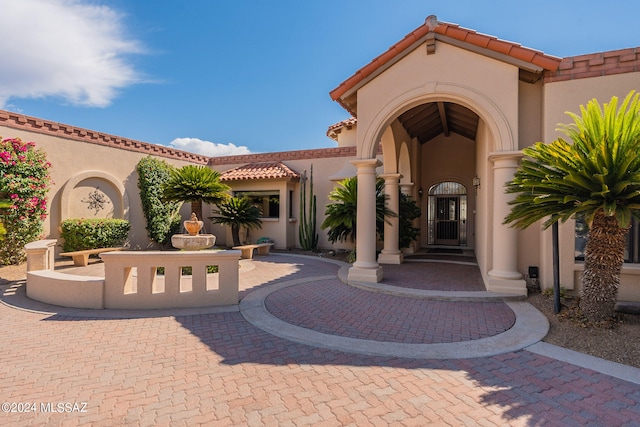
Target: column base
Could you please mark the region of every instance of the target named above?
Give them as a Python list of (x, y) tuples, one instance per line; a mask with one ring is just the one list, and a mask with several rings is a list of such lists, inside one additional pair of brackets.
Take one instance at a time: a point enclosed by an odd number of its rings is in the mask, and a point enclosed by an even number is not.
[(404, 259), (403, 253), (399, 251), (392, 253), (385, 253), (384, 250), (378, 255), (378, 264), (402, 264)]
[(349, 269), (348, 274), (348, 281), (358, 281), (372, 283), (377, 283), (381, 281), (383, 277), (383, 272), (382, 267), (378, 266), (377, 268), (366, 268), (356, 267), (355, 265)]
[(492, 277), (488, 277), (487, 290), (490, 292), (503, 293), (523, 296), (527, 296), (527, 292), (526, 281), (523, 279), (503, 279)]

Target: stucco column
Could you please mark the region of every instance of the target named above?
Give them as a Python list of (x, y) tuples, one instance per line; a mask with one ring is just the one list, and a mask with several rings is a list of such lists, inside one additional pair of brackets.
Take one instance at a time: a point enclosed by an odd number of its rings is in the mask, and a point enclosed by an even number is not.
[[(399, 249), (399, 216), (387, 217), (384, 226), (384, 248), (378, 258), (378, 262), (382, 264), (401, 264), (403, 261), (403, 254)], [(379, 175), (384, 179), (385, 183), (386, 206), (397, 215), (399, 214), (399, 181), (402, 175), (395, 173), (393, 174), (385, 174)]]
[(519, 165), (519, 161), (522, 156), (521, 152), (492, 153), (489, 158), (493, 163), (493, 172), (494, 176), (493, 185), (493, 220), (492, 269), (488, 272), (489, 282), (487, 287), (489, 291), (523, 295), (527, 295), (526, 283), (518, 269), (518, 230), (502, 223), (512, 208), (508, 203), (516, 195), (505, 193), (506, 183), (512, 180)]
[(378, 282), (382, 280), (383, 274), (382, 269), (376, 260), (376, 187), (376, 167), (382, 164), (376, 159), (352, 160), (353, 165), (357, 168), (357, 212), (356, 235), (356, 261), (349, 270), (348, 281)]
[(407, 183), (401, 183), (399, 184), (401, 193), (405, 194), (406, 195), (412, 196), (412, 188), (413, 188), (415, 184), (413, 182), (409, 182)]

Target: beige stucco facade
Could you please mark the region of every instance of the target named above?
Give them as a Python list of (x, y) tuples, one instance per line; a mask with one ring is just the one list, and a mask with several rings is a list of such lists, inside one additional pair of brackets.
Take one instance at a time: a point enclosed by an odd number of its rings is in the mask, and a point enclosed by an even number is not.
[[(521, 150), (538, 141), (551, 141), (559, 136), (556, 124), (569, 121), (565, 111), (579, 111), (579, 106), (594, 98), (605, 101), (615, 95), (623, 98), (631, 89), (640, 90), (640, 49), (628, 49), (562, 59), (451, 24), (440, 23), (431, 16), (424, 24), (334, 89), (330, 95), (354, 117), (329, 127), (328, 135), (337, 142), (334, 148), (208, 158), (11, 113), (0, 111), (0, 135), (33, 141), (47, 152), (55, 182), (50, 195), (50, 214), (46, 224), (46, 238), (58, 238), (57, 226), (65, 218), (96, 215), (122, 217), (132, 221), (131, 243), (134, 248), (149, 247), (138, 191), (135, 164), (146, 155), (157, 156), (176, 166), (192, 163), (205, 164), (221, 172), (252, 163), (280, 162), (300, 175), (313, 173), (320, 249), (356, 247), (356, 261), (348, 274), (351, 281), (382, 281), (385, 263), (402, 263), (407, 255), (426, 248), (466, 249), (475, 253), (487, 290), (525, 295), (528, 267), (539, 267), (541, 287), (552, 287), (551, 233), (538, 225), (519, 231), (503, 224), (511, 196), (504, 193), (504, 184), (512, 178), (522, 156)], [(256, 178), (230, 182), (233, 192), (261, 192), (279, 195), (279, 212), (263, 220), (262, 229), (249, 231), (248, 242), (264, 237), (274, 240), (277, 250), (299, 246), (300, 202), (301, 181), (293, 179)], [(329, 194), (340, 179), (358, 176), (358, 242), (332, 245), (321, 227)], [(422, 214), (415, 224), (421, 229), (419, 238), (410, 248), (399, 248), (397, 220), (385, 225), (385, 241), (376, 241), (373, 194), (376, 177), (384, 178), (390, 209), (397, 210), (397, 191), (410, 195), (419, 204)], [(580, 262), (575, 262), (575, 224), (570, 221), (560, 226), (561, 286), (575, 290), (579, 287)], [(640, 263), (624, 265), (619, 299), (640, 301)], [(110, 203), (98, 212), (90, 211), (84, 201), (89, 193), (99, 190)], [(217, 236), (219, 246), (231, 246), (230, 230), (205, 220), (205, 227)]]

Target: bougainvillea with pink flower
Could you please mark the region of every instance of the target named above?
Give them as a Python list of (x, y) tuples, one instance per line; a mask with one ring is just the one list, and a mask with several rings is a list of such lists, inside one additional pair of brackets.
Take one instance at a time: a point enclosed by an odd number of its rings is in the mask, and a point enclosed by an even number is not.
[(24, 245), (41, 237), (43, 230), (43, 224), (47, 214), (47, 200), (46, 195), (49, 190), (51, 181), (49, 171), (51, 164), (47, 161), (44, 151), (36, 148), (35, 143), (31, 142), (24, 142), (18, 138), (4, 139), (0, 138), (0, 199), (9, 200), (8, 208), (0, 209), (0, 218), (6, 230), (6, 234), (0, 242), (0, 264), (19, 264), (25, 260)]

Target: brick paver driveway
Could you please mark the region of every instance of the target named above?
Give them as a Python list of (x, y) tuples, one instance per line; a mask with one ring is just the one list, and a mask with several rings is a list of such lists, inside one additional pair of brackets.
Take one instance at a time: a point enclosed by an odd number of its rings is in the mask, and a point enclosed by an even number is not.
[[(49, 313), (36, 313), (0, 304), (0, 317), (3, 327), (0, 342), (1, 425), (147, 425), (295, 425), (417, 425), (592, 426), (640, 425), (640, 385), (523, 350), (490, 357), (450, 360), (420, 360), (366, 356), (294, 343), (269, 334), (246, 322), (240, 312), (112, 318), (101, 313), (99, 317), (62, 309)], [(303, 266), (295, 257), (272, 257), (254, 260), (256, 268), (244, 274), (244, 287), (265, 286), (282, 279), (337, 273), (338, 266), (305, 259)], [(1, 291), (14, 292), (6, 286)]]

